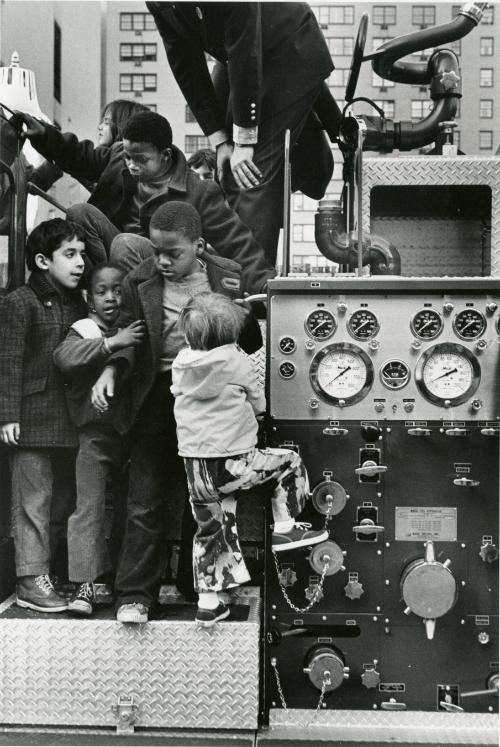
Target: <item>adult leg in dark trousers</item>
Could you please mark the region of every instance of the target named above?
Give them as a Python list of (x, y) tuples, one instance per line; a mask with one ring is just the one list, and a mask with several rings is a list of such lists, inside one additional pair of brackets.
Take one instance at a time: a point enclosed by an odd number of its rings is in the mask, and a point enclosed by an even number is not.
[(323, 196), (333, 173), (333, 158), (323, 129), (313, 110), (315, 102), (323, 91), (322, 83), (310, 91), (293, 104), (260, 123), (258, 141), (254, 153), (254, 162), (263, 174), (260, 185), (247, 190), (239, 190), (229, 168), (225, 171), (223, 187), (230, 205), (238, 214), (240, 218), (250, 229), (263, 248), (267, 258), (271, 263), (275, 264), (279, 234), (283, 221), (284, 141), (286, 129), (291, 131), (291, 157), (293, 190), (299, 189), (316, 200)]
[(166, 562), (166, 525), (173, 516), (182, 512), (186, 497), (173, 505), (169, 489), (175, 474), (184, 476), (182, 462), (178, 456), (175, 423), (173, 415), (173, 396), (170, 391), (171, 374), (160, 374), (142, 409), (135, 427), (131, 435), (130, 470), (126, 531), (116, 578), (116, 608), (123, 604), (135, 602), (145, 604), (149, 609), (156, 604)]

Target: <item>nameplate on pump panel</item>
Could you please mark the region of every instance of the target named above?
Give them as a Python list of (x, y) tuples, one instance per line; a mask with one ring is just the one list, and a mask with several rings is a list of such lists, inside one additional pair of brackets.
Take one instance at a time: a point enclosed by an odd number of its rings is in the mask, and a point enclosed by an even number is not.
[(457, 509), (453, 507), (405, 507), (395, 507), (395, 540), (400, 541), (457, 541)]

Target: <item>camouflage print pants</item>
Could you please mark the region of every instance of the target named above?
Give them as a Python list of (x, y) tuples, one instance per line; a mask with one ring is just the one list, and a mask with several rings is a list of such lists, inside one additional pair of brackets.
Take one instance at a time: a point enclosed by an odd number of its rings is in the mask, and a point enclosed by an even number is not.
[(272, 480), (276, 482), (272, 498), (273, 521), (285, 521), (298, 515), (303, 509), (309, 490), (308, 476), (300, 456), (294, 451), (276, 448), (263, 448), (226, 458), (184, 459), (193, 514), (198, 526), (193, 545), (193, 563), (195, 586), (199, 592), (224, 590), (242, 584), (250, 579), (239, 544), (235, 515), (237, 492), (257, 486)]

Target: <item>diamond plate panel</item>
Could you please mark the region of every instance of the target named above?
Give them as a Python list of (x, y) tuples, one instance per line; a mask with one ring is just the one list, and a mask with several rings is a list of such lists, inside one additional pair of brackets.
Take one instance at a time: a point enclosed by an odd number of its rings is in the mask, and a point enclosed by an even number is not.
[(321, 711), (316, 714), (308, 710), (296, 709), (285, 711), (281, 709), (270, 709), (269, 732), (258, 734), (257, 745), (265, 745), (266, 741), (275, 743), (278, 739), (289, 740), (296, 744), (302, 739), (319, 743), (323, 741), (330, 743), (356, 742), (374, 744), (378, 742), (389, 742), (398, 744), (457, 745), (498, 745), (498, 714), (427, 712), (339, 710)]
[[(483, 185), (491, 188), (491, 255), (482, 269), (481, 257), (470, 258), (471, 238), (473, 247), (478, 245), (479, 236), (467, 237), (458, 231), (456, 221), (445, 221), (449, 228), (453, 223), (453, 231), (445, 238), (446, 230), (439, 232), (439, 226), (433, 225), (430, 230), (423, 227), (425, 219), (406, 220), (401, 217), (401, 243), (396, 246), (402, 249), (403, 269), (406, 274), (442, 274), (455, 275), (483, 274), (500, 275), (500, 159), (469, 156), (451, 157), (427, 156), (372, 157), (366, 156), (363, 163), (363, 194), (362, 198), (363, 230), (384, 235), (383, 226), (378, 220), (372, 225), (370, 210), (371, 189), (381, 186), (434, 186)], [(451, 234), (460, 237), (460, 246), (451, 247), (449, 241)], [(423, 236), (413, 235), (420, 230), (425, 231)], [(415, 255), (415, 244), (420, 251)], [(444, 251), (441, 242), (443, 237), (445, 244)], [(426, 256), (421, 255), (422, 250), (426, 251)], [(413, 262), (408, 256), (413, 254)], [(388, 206), (388, 218), (391, 211)], [(429, 260), (433, 266), (429, 268)]]
[[(259, 665), (260, 598), (249, 596), (237, 601), (250, 607), (247, 622), (227, 621), (207, 630), (199, 629), (193, 621), (151, 621), (143, 625), (122, 625), (111, 619), (72, 619), (62, 616), (45, 620), (35, 615), (30, 619), (0, 618), (0, 682), (3, 688), (0, 703), (0, 723), (69, 726), (114, 726), (118, 721), (112, 710), (119, 696), (132, 696), (137, 707), (136, 727), (215, 729), (257, 729)], [(12, 597), (7, 604), (15, 608)]]

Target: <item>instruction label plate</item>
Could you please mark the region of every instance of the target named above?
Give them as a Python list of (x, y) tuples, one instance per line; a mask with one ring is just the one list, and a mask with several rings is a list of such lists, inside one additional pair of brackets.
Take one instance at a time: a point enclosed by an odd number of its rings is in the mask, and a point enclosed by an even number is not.
[(452, 507), (420, 507), (395, 507), (395, 539), (399, 541), (424, 541), (428, 540), (443, 541), (457, 541), (457, 509)]

